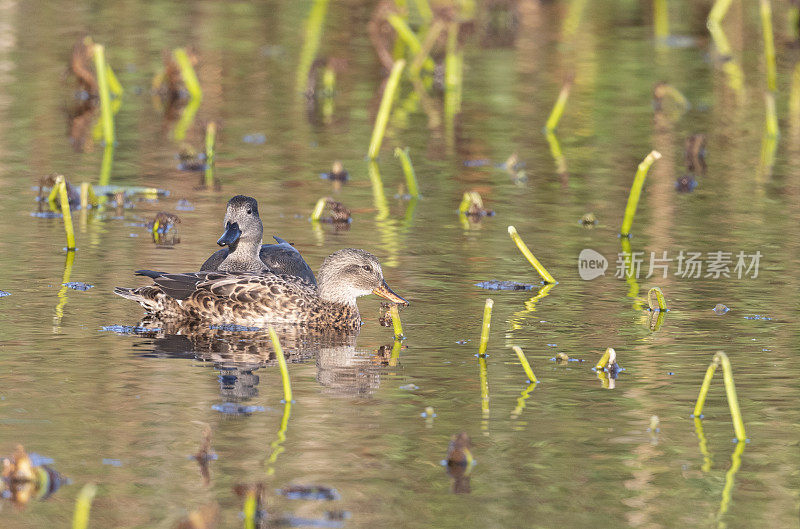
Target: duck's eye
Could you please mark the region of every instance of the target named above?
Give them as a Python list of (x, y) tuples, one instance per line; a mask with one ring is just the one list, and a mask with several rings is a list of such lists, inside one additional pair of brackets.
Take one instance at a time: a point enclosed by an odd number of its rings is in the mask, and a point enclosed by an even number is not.
[(372, 271), (372, 267), (369, 265), (363, 265), (362, 268), (364, 270), (367, 272), (371, 272)]
[(248, 208), (246, 211), (246, 213), (249, 214), (247, 215), (252, 214), (252, 209)]

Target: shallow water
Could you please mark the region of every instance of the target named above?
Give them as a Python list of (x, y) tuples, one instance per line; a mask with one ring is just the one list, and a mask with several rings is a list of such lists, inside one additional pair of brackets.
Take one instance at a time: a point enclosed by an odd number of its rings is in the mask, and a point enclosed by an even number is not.
[[(785, 115), (795, 53), (782, 45), (783, 12), (777, 9), (781, 135), (773, 170), (760, 168), (764, 78), (757, 13), (753, 6), (731, 11), (725, 26), (746, 79), (739, 103), (719, 64), (711, 60), (702, 23), (676, 24), (692, 16), (691, 2), (672, 2), (674, 34), (698, 32), (699, 44), (655, 51), (647, 11), (603, 1), (586, 8), (574, 38), (560, 34), (567, 5), (519, 3), (514, 37), (489, 39), (481, 28), (467, 40), (463, 108), (452, 142), (443, 128), (431, 131), (421, 109), (392, 118), (380, 160), (386, 204), (374, 197), (365, 157), (383, 75), (365, 31), (372, 5), (353, 1), (329, 6), (322, 53), (347, 60), (338, 82), (332, 123), (310, 122), (294, 83), (308, 3), (122, 3), (110, 5), (0, 3), (0, 266), (0, 353), (0, 454), (11, 454), (17, 442), (46, 457), (74, 483), (20, 510), (1, 500), (3, 528), (67, 526), (81, 485), (98, 483), (90, 527), (171, 527), (188, 511), (213, 501), (221, 504), (221, 527), (238, 526), (242, 504), (232, 486), (264, 481), (268, 514), (321, 524), (328, 511), (344, 511), (342, 527), (520, 527), (692, 527), (796, 527), (799, 475), (796, 346), (799, 245), (793, 235), (800, 217), (797, 129)], [(406, 340), (393, 358), (391, 329), (378, 325), (379, 300), (365, 297), (358, 303), (366, 323), (355, 341), (283, 335), (296, 402), (287, 410), (268, 338), (254, 331), (222, 329), (202, 333), (171, 329), (131, 333), (143, 315), (138, 306), (111, 294), (113, 287), (146, 284), (133, 269), (195, 270), (216, 247), (226, 200), (239, 192), (258, 198), (266, 230), (295, 243), (315, 271), (326, 255), (342, 247), (363, 247), (380, 257), (389, 286), (412, 302), (401, 312)], [(60, 82), (73, 42), (82, 30), (101, 42), (126, 91), (119, 115), (111, 183), (166, 188), (169, 197), (135, 202), (133, 209), (74, 212), (78, 249), (67, 278), (61, 219), (35, 217), (38, 178), (57, 170), (74, 183), (98, 180), (103, 148), (76, 154), (66, 135), (64, 107), (71, 102), (73, 88)], [(179, 171), (172, 126), (152, 104), (148, 88), (164, 49), (190, 44), (198, 47), (204, 99), (187, 139), (200, 149), (204, 122), (220, 122), (217, 165), (222, 190), (198, 190), (198, 173)], [(645, 277), (650, 252), (676, 257), (680, 251), (762, 253), (757, 279), (683, 277)], [(654, 148), (664, 155), (652, 168), (633, 228), (632, 250), (647, 252), (639, 282), (617, 279), (618, 232), (636, 165)], [(720, 373), (712, 383), (699, 441), (691, 413), (707, 366), (718, 349), (730, 356), (749, 441), (731, 466), (735, 443)], [(507, 236), (512, 223), (560, 284), (545, 291), (486, 291), (475, 283), (497, 280), (538, 283), (538, 277)], [(573, 91), (557, 133), (567, 162), (569, 181), (561, 179), (541, 131), (565, 73), (577, 69)], [(693, 193), (677, 194), (673, 182), (683, 174), (683, 139), (696, 131), (708, 135), (708, 170)], [(469, 432), (477, 465), (469, 472), (469, 494), (452, 494), (453, 482), (442, 465), (451, 434)], [(650, 90), (661, 79), (682, 90), (693, 107), (675, 120), (654, 115)], [(332, 196), (354, 211), (348, 230), (309, 223), (310, 211), (321, 196)], [(179, 214), (179, 245), (157, 247), (143, 224), (161, 210)], [(423, 196), (417, 203), (397, 198), (403, 178), (393, 147), (409, 146)], [(463, 191), (478, 190), (495, 216), (464, 227), (455, 213)], [(489, 400), (483, 400), (477, 350), (485, 298), (495, 300), (486, 368)], [(670, 309), (659, 329), (652, 333), (640, 300), (653, 285), (663, 289)], [(623, 371), (608, 390), (591, 368), (607, 346), (616, 348)], [(609, 261), (605, 276), (581, 281), (576, 259), (583, 248), (595, 249)], [(207, 422), (213, 430), (210, 486), (204, 486), (196, 460), (203, 427)], [(275, 491), (293, 485), (333, 487), (335, 500), (291, 499)], [(523, 400), (527, 384), (510, 345), (523, 347), (540, 382)], [(319, 176), (341, 159), (351, 178), (339, 188)], [(519, 182), (497, 166), (516, 151), (528, 178)], [(599, 220), (590, 230), (578, 222), (589, 211)], [(62, 281), (94, 285), (88, 290), (61, 288)], [(551, 362), (559, 351), (585, 362)], [(652, 414), (660, 418), (660, 432), (647, 432)], [(732, 309), (722, 316), (712, 310), (718, 302)], [(429, 405), (436, 411), (433, 420), (420, 416)]]

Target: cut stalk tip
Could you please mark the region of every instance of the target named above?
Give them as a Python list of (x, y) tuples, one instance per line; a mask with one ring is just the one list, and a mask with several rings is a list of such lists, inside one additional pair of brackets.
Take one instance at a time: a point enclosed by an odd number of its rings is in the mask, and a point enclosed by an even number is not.
[(537, 383), (538, 381), (533, 372), (532, 368), (523, 351), (519, 346), (512, 346), (512, 348), (516, 354), (530, 383)]
[(488, 344), (491, 322), (491, 318), (493, 306), (493, 301), (491, 298), (487, 298), (485, 304), (482, 325), (481, 335), (478, 356), (481, 357), (485, 357), (486, 351)]
[(555, 279), (536, 258), (521, 238), (514, 226), (508, 226), (508, 233), (519, 249), (529, 262), (538, 272), (545, 283), (554, 284), (558, 282)]
[(645, 179), (650, 168), (655, 161), (659, 160), (662, 156), (660, 151), (652, 150), (639, 165), (630, 191), (620, 234), (621, 236), (626, 238), (630, 236), (630, 232), (641, 194)]

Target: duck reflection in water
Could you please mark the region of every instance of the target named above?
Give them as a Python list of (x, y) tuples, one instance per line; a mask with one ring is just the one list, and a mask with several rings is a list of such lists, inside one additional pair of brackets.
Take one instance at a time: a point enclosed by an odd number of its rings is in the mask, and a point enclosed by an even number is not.
[(471, 451), (472, 446), (470, 436), (465, 432), (461, 432), (452, 436), (448, 449), (446, 463), (447, 473), (452, 479), (452, 492), (456, 494), (467, 494), (471, 492), (470, 474), (474, 463), (473, 457)]
[[(131, 329), (133, 333), (153, 340), (134, 346), (138, 349), (147, 348), (140, 356), (155, 358), (184, 358), (210, 363), (219, 372), (220, 394), (223, 402), (213, 407), (221, 412), (232, 415), (246, 415), (264, 409), (247, 403), (259, 396), (258, 385), (260, 381), (257, 371), (262, 368), (276, 368), (278, 363), (268, 331), (236, 326), (211, 326), (197, 322), (176, 322), (147, 318)], [(379, 387), (381, 368), (386, 359), (369, 349), (356, 348), (357, 332), (334, 332), (316, 333), (293, 326), (278, 326), (276, 330), (288, 363), (308, 363), (316, 359), (317, 379), (326, 394), (355, 397), (369, 397)]]
[(46, 459), (36, 454), (27, 454), (22, 445), (18, 445), (12, 457), (0, 458), (0, 498), (8, 499), (16, 508), (23, 508), (29, 503), (31, 499), (46, 500), (62, 486), (69, 483), (69, 479), (65, 477), (45, 463)]

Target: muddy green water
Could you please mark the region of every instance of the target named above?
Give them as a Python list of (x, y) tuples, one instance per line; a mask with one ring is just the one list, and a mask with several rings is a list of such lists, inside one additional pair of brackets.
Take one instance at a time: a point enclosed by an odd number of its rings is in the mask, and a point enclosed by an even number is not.
[[(674, 33), (693, 36), (694, 45), (655, 51), (645, 2), (597, 2), (587, 6), (572, 38), (561, 35), (564, 17), (582, 2), (518, 3), (515, 35), (489, 35), (482, 26), (466, 41), (463, 110), (452, 138), (415, 106), (392, 119), (380, 160), (386, 205), (375, 198), (364, 159), (384, 75), (366, 34), (371, 2), (331, 2), (320, 54), (343, 59), (331, 123), (310, 119), (294, 85), (308, 2), (80, 3), (0, 2), (0, 289), (12, 294), (0, 299), (0, 454), (11, 454), (17, 442), (48, 459), (74, 483), (20, 510), (0, 499), (0, 527), (68, 527), (81, 485), (99, 484), (89, 527), (168, 528), (201, 504), (220, 503), (222, 528), (240, 526), (242, 501), (231, 490), (238, 483), (266, 482), (266, 509), (272, 519), (293, 516), (319, 524), (328, 511), (346, 511), (342, 527), (797, 527), (800, 478), (797, 293), (800, 246), (795, 235), (800, 217), (799, 128), (787, 118), (789, 84), (796, 53), (784, 46), (784, 5), (776, 7), (781, 135), (771, 171), (761, 164), (764, 71), (756, 6), (735, 4), (725, 26), (745, 78), (740, 97), (712, 58), (700, 15), (691, 2), (670, 2)], [(103, 327), (138, 324), (141, 308), (112, 294), (112, 287), (144, 284), (135, 268), (193, 271), (216, 247), (226, 200), (239, 192), (258, 198), (267, 234), (293, 240), (314, 269), (335, 249), (359, 246), (380, 256), (389, 285), (412, 302), (401, 314), (407, 338), (397, 359), (389, 360), (392, 332), (378, 324), (378, 299), (359, 301), (365, 324), (354, 344), (287, 339), (295, 401), (281, 441), (282, 393), (279, 374), (263, 335), (120, 335)], [(120, 211), (74, 212), (78, 248), (69, 279), (93, 284), (89, 291), (61, 290), (65, 259), (61, 220), (38, 218), (34, 187), (41, 176), (57, 170), (76, 183), (98, 180), (103, 147), (76, 154), (66, 134), (65, 106), (72, 103), (73, 86), (61, 82), (73, 42), (82, 30), (101, 42), (126, 91), (119, 115), (112, 183), (163, 187), (171, 196)], [(204, 121), (220, 122), (217, 167), (221, 191), (198, 190), (198, 173), (178, 172), (172, 124), (152, 105), (149, 86), (164, 49), (194, 43), (202, 60), (197, 72), (206, 95), (186, 140), (200, 147)], [(699, 440), (691, 412), (706, 368), (716, 350), (725, 350), (732, 362), (749, 442), (733, 463), (733, 432), (720, 375), (713, 381)], [(633, 229), (632, 250), (646, 254), (638, 283), (615, 278), (619, 228), (636, 165), (653, 148), (664, 154), (651, 171)], [(687, 279), (671, 264), (667, 278), (646, 278), (650, 252), (676, 257), (681, 252), (733, 252), (732, 277)], [(507, 236), (512, 223), (560, 283), (547, 292), (490, 292), (473, 285), (482, 280), (539, 281)], [(578, 72), (558, 134), (570, 176), (561, 180), (541, 129), (565, 74)], [(684, 173), (683, 140), (694, 131), (708, 136), (708, 171), (692, 194), (677, 194), (673, 181)], [(442, 465), (452, 433), (469, 432), (477, 464), (469, 474), (469, 494), (453, 494), (454, 483)], [(348, 231), (312, 226), (307, 217), (319, 196), (334, 196), (354, 211)], [(654, 118), (651, 89), (661, 79), (682, 90), (693, 106), (682, 117)], [(179, 214), (180, 245), (158, 248), (141, 223), (163, 210)], [(393, 147), (409, 145), (423, 196), (415, 205), (396, 197), (403, 180)], [(477, 347), (485, 298), (495, 299), (487, 368), (488, 402), (482, 399)], [(477, 189), (497, 215), (464, 228), (455, 212), (462, 192)], [(651, 332), (636, 297), (661, 286), (671, 309), (659, 330)], [(615, 346), (624, 370), (609, 390), (590, 368), (606, 347)], [(274, 491), (291, 484), (333, 486), (340, 497), (332, 501), (286, 499)], [(581, 281), (576, 259), (583, 248), (595, 249), (610, 261), (605, 277)], [(210, 486), (204, 485), (194, 460), (203, 431), (199, 421), (213, 428)], [(470, 167), (464, 161), (487, 159), (499, 164), (515, 151), (524, 163), (528, 181), (518, 183), (494, 166)], [(737, 279), (733, 267), (738, 252), (762, 254), (757, 278)], [(510, 345), (524, 348), (541, 383), (521, 401), (527, 383)], [(318, 175), (341, 159), (352, 178), (338, 190)], [(550, 359), (560, 352), (585, 361), (558, 365)], [(586, 230), (577, 221), (591, 211), (600, 222)], [(247, 134), (264, 134), (263, 145), (243, 142)], [(252, 407), (249, 414), (226, 413), (226, 406)], [(647, 432), (653, 414), (660, 418), (660, 433)], [(711, 311), (718, 302), (732, 309), (722, 316)], [(435, 408), (435, 419), (420, 417), (427, 405)], [(178, 210), (180, 199), (188, 200), (193, 210)]]

